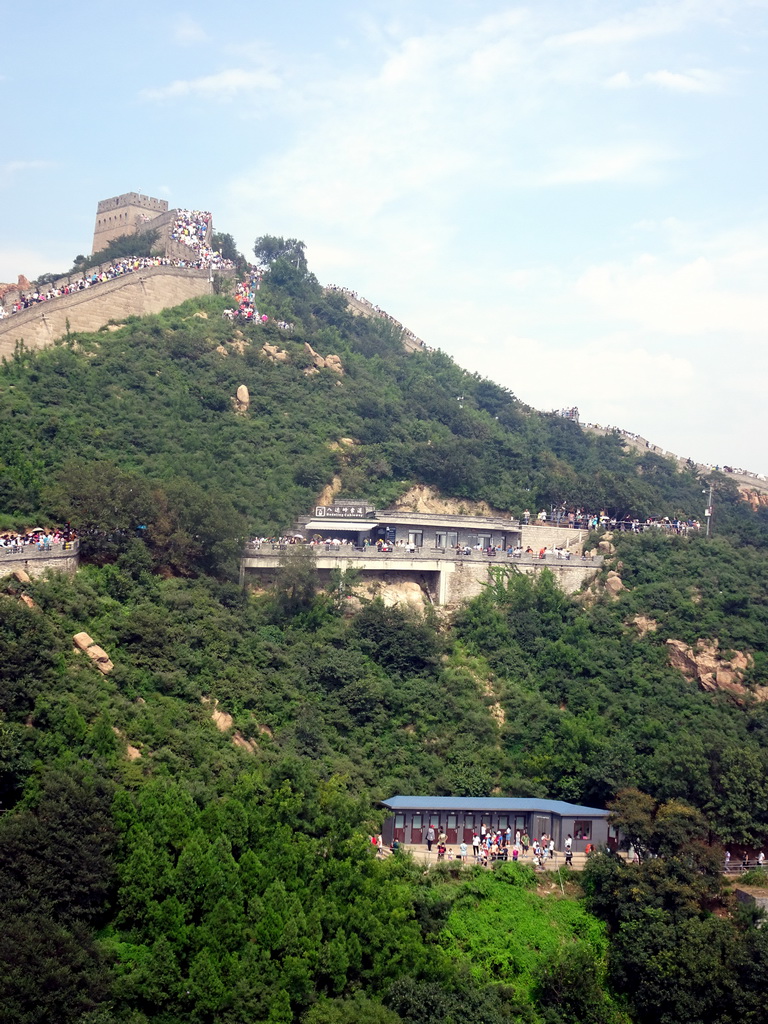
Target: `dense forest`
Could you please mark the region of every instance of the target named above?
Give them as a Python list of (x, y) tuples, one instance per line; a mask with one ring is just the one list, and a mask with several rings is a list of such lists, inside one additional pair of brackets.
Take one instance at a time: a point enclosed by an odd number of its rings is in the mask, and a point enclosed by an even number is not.
[[(351, 316), (341, 295), (323, 292), (307, 268), (276, 258), (256, 298), (267, 324), (232, 324), (220, 315), (231, 300), (213, 297), (90, 335), (73, 335), (41, 353), (19, 349), (0, 371), (0, 528), (69, 521), (82, 532), (85, 563), (77, 575), (0, 583), (0, 1021), (94, 1024), (425, 1022), (664, 1024), (767, 1020), (768, 930), (736, 902), (722, 875), (723, 848), (755, 851), (768, 841), (768, 704), (758, 699), (768, 679), (768, 517), (745, 504), (729, 481), (716, 475), (715, 536), (617, 535), (602, 574), (618, 570), (626, 588), (614, 599), (597, 583), (574, 599), (559, 592), (552, 577), (499, 572), (483, 594), (449, 618), (366, 602), (352, 614), (333, 590), (318, 590), (311, 569), (288, 560), (271, 592), (249, 595), (235, 582), (239, 547), (248, 533), (277, 534), (308, 508), (335, 474), (345, 494), (387, 504), (416, 482), (511, 512), (561, 502), (630, 515), (701, 516), (702, 481), (658, 456), (627, 453), (618, 436), (596, 437), (559, 418), (539, 414), (490, 381), (468, 374), (439, 352), (405, 353), (394, 324)], [(378, 802), (396, 792), (557, 797), (613, 809), (644, 859), (638, 865), (598, 852), (579, 875), (501, 863), (492, 871), (450, 863), (428, 872), (405, 855), (377, 859), (369, 841), (383, 819)], [(667, 639), (693, 644), (700, 636), (750, 656), (742, 695), (705, 692), (669, 664)], [(106, 676), (71, 646), (81, 629), (98, 639), (115, 664)], [(311, 373), (305, 340), (322, 354), (339, 354), (345, 373)], [(236, 411), (231, 397), (243, 382), (252, 397), (246, 414)], [(289, 352), (285, 363), (264, 357), (265, 342)], [(232, 717), (223, 730), (212, 719), (216, 708)]]

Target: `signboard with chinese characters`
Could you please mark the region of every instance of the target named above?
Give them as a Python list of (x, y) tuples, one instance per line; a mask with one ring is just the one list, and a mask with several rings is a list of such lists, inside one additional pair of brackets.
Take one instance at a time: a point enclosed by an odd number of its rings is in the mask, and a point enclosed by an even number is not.
[(375, 509), (370, 504), (363, 502), (342, 502), (328, 506), (315, 506), (315, 518), (364, 518), (374, 513)]

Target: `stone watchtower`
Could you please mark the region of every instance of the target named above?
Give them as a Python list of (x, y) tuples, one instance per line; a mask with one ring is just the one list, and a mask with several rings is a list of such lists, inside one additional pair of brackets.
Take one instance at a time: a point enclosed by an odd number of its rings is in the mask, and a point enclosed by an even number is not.
[(92, 253), (103, 250), (109, 242), (121, 236), (136, 234), (153, 221), (168, 213), (168, 201), (162, 200), (132, 192), (98, 202), (94, 232)]

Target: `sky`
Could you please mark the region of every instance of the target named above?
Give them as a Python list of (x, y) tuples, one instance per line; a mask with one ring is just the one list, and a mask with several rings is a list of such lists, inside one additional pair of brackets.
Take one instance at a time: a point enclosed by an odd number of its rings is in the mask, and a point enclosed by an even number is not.
[(41, 0), (25, 16), (1, 0), (4, 29), (0, 74), (0, 101), (6, 113), (0, 152), (0, 282), (69, 268), (75, 255), (90, 251), (97, 201), (132, 190), (168, 200), (170, 206), (211, 210), (216, 229), (231, 233), (248, 256), (257, 236), (267, 233), (301, 238), (320, 283), (345, 285), (372, 300), (468, 370), (490, 377), (539, 410), (579, 406), (582, 421), (620, 426), (686, 458), (768, 474), (768, 109), (768, 0), (567, 0), (538, 0), (530, 4), (466, 0), (358, 0), (153, 3), (63, 5)]

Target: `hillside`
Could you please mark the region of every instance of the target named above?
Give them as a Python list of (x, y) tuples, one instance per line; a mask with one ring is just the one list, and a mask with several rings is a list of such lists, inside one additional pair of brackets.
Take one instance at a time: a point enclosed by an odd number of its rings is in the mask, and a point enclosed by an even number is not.
[[(644, 1023), (766, 1019), (762, 993), (768, 974), (768, 933), (737, 912), (721, 878), (722, 844), (754, 853), (768, 838), (768, 658), (768, 514), (741, 500), (733, 482), (717, 474), (715, 536), (617, 533), (604, 543), (608, 561), (596, 586), (573, 601), (545, 573), (536, 582), (507, 572), (450, 621), (369, 602), (351, 615), (336, 587), (323, 594), (301, 559), (286, 563), (274, 591), (252, 596), (236, 586), (236, 559), (244, 535), (279, 533), (337, 477), (338, 493), (388, 504), (417, 488), (511, 512), (566, 503), (625, 517), (701, 517), (702, 482), (656, 454), (627, 452), (618, 437), (586, 435), (573, 423), (536, 413), (507, 391), (462, 370), (439, 352), (405, 352), (395, 325), (350, 314), (342, 297), (322, 292), (310, 274), (277, 261), (257, 297), (266, 323), (229, 322), (222, 314), (229, 300), (213, 296), (33, 353), (20, 351), (0, 369), (0, 504), (7, 529), (67, 520), (80, 527), (87, 563), (76, 577), (0, 582), (0, 879), (5, 897), (0, 913), (0, 1021), (153, 1024), (304, 1020), (309, 1024), (489, 1021)], [(400, 792), (486, 796), (498, 791), (604, 805), (621, 795), (622, 821), (639, 848), (661, 856), (636, 866), (598, 855), (579, 884), (556, 875), (537, 884), (525, 867), (446, 869), (426, 875), (406, 857), (374, 858), (368, 837), (382, 821), (376, 801)], [(713, 687), (672, 663), (669, 639), (692, 651), (700, 637), (718, 645), (717, 683), (728, 665), (739, 688)], [(105, 674), (72, 645), (82, 630), (104, 648), (115, 667)], [(659, 964), (674, 959), (676, 982), (660, 991)]]

